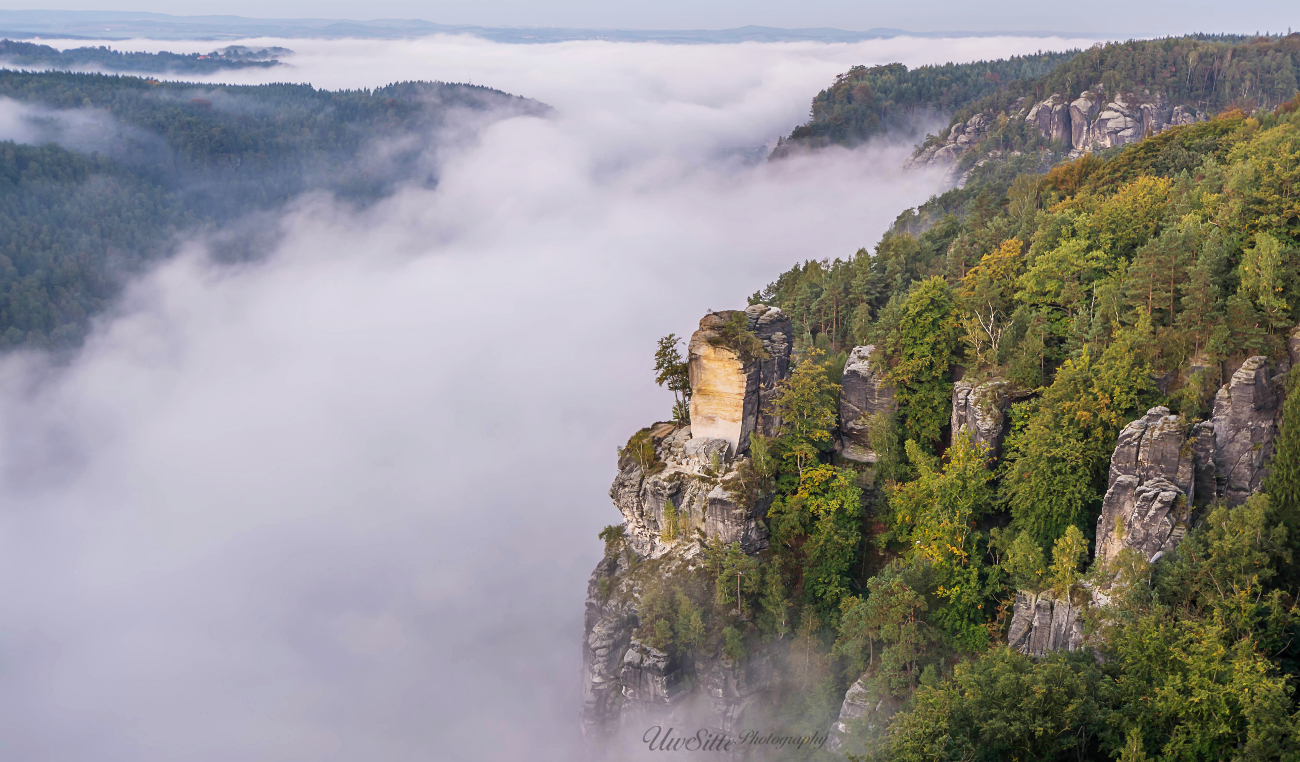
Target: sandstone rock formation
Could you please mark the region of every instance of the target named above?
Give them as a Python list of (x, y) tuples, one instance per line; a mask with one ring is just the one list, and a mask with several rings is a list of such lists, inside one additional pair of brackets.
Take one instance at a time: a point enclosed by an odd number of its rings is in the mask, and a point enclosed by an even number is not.
[(868, 427), (871, 417), (876, 414), (892, 412), (897, 409), (892, 389), (883, 378), (871, 365), (871, 359), (876, 350), (873, 345), (853, 347), (845, 365), (841, 382), (840, 405), (840, 421), (842, 456), (850, 460), (865, 463), (874, 463), (878, 457), (871, 444)]
[(1195, 485), (1193, 450), (1189, 448), (1181, 418), (1171, 414), (1166, 407), (1150, 409), (1144, 417), (1130, 423), (1121, 432), (1111, 462), (1108, 486), (1097, 525), (1095, 557), (1099, 560), (1113, 559), (1123, 547), (1137, 548), (1149, 561), (1171, 551), (1184, 534), (1189, 520)]
[(1006, 429), (1006, 415), (1007, 405), (1016, 396), (1011, 385), (1003, 379), (993, 379), (977, 385), (967, 381), (955, 382), (952, 397), (951, 431), (954, 442), (963, 431), (969, 430), (972, 443), (983, 443), (988, 445), (990, 458), (998, 455)]
[(856, 731), (869, 737), (876, 736), (883, 731), (889, 720), (898, 710), (898, 701), (887, 695), (879, 698), (871, 691), (868, 682), (872, 673), (868, 672), (855, 681), (846, 692), (837, 721), (832, 726), (826, 746), (829, 751), (838, 752), (844, 750), (844, 739)]
[(933, 168), (940, 169), (948, 169), (949, 180), (956, 180), (958, 176), (955, 172), (957, 160), (967, 151), (975, 147), (988, 131), (993, 122), (992, 118), (985, 114), (976, 114), (965, 122), (960, 122), (952, 126), (945, 142), (940, 143), (936, 142), (926, 146), (913, 155), (903, 166), (909, 169)]
[[(1245, 502), (1264, 482), (1280, 417), (1280, 377), (1270, 377), (1267, 358), (1257, 355), (1246, 360), (1216, 395), (1212, 418), (1194, 425), (1189, 437), (1182, 419), (1160, 406), (1123, 428), (1112, 456), (1107, 488), (1096, 530), (1095, 558), (1099, 561), (1114, 559), (1123, 548), (1133, 548), (1152, 562), (1173, 551), (1193, 521), (1193, 509), (1220, 498), (1235, 506)], [(1026, 653), (1038, 654), (1072, 642), (1057, 635), (1058, 602), (1044, 604), (1041, 595), (1024, 591), (1017, 596), (1009, 642)], [(1093, 591), (1093, 604), (1104, 604), (1108, 599), (1108, 585)], [(1067, 604), (1066, 617), (1078, 617), (1076, 608)], [(1050, 627), (1046, 635), (1038, 634), (1045, 625)]]
[[(720, 642), (700, 650), (688, 663), (637, 638), (642, 592), (659, 574), (689, 573), (698, 568), (702, 539), (738, 544), (750, 554), (767, 547), (766, 511), (771, 499), (743, 481), (742, 472), (751, 433), (774, 433), (779, 423), (768, 410), (778, 383), (789, 376), (791, 321), (778, 309), (756, 304), (745, 310), (706, 315), (689, 345), (693, 424), (657, 423), (637, 436), (649, 446), (625, 449), (609, 495), (624, 517), (623, 544), (600, 562), (589, 581), (585, 630), (582, 730), (589, 739), (611, 738), (623, 728), (641, 728), (666, 720), (704, 724), (731, 732), (738, 731), (750, 706), (759, 701), (771, 682), (770, 660), (760, 651), (738, 663), (723, 655)], [(763, 351), (746, 350), (737, 328), (754, 333)], [(668, 533), (668, 502), (675, 506), (676, 537)], [(652, 558), (657, 566), (640, 563)]]
[[(1090, 152), (1134, 143), (1149, 135), (1155, 135), (1169, 128), (1208, 120), (1209, 115), (1188, 106), (1172, 106), (1163, 94), (1151, 95), (1149, 91), (1138, 93), (1117, 93), (1108, 101), (1101, 85), (1097, 85), (1071, 100), (1062, 93), (1054, 93), (1041, 101), (1022, 107), (1025, 99), (1019, 99), (1007, 112), (1007, 117), (1020, 118), (1033, 125), (1049, 140), (1060, 143), (1071, 158)], [(916, 151), (905, 164), (905, 168), (947, 168), (949, 181), (962, 185), (966, 177), (957, 171), (957, 161), (967, 152), (974, 148), (996, 122), (998, 115), (990, 112), (977, 114), (952, 126), (946, 139), (941, 142), (932, 140)], [(990, 151), (977, 165), (1001, 156), (1001, 151)]]
[(1042, 656), (1050, 652), (1062, 649), (1072, 651), (1080, 647), (1083, 640), (1083, 631), (1078, 608), (1066, 600), (1055, 599), (1048, 593), (1035, 593), (1020, 590), (1016, 597), (1013, 616), (1008, 636), (1008, 645), (1026, 655)]
[[(692, 428), (696, 437), (703, 439), (721, 439), (729, 442), (734, 453), (747, 451), (750, 433), (773, 434), (779, 422), (771, 416), (770, 403), (776, 391), (776, 384), (788, 375), (792, 336), (791, 321), (780, 309), (757, 304), (742, 311), (726, 311), (709, 314), (702, 319), (688, 346), (689, 368), (692, 390), (690, 409)], [(743, 319), (745, 329), (757, 336), (767, 357), (749, 357), (729, 332), (729, 327), (736, 319)]]
[(1270, 377), (1267, 358), (1257, 355), (1245, 361), (1216, 395), (1211, 420), (1197, 427), (1197, 437), (1212, 435), (1216, 494), (1231, 504), (1239, 505), (1261, 488), (1273, 450), (1273, 443), (1280, 414), (1280, 386)]

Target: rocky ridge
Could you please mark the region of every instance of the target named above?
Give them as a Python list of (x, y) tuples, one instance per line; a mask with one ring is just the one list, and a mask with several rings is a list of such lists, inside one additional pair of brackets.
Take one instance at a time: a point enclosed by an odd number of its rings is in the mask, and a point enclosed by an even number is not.
[[(1137, 142), (1146, 136), (1158, 134), (1171, 127), (1209, 120), (1209, 114), (1184, 105), (1172, 106), (1162, 93), (1152, 97), (1149, 92), (1116, 94), (1108, 101), (1102, 85), (1097, 85), (1071, 100), (1064, 93), (1054, 93), (1036, 104), (1020, 97), (1007, 114), (977, 113), (965, 121), (954, 124), (943, 141), (931, 140), (917, 150), (904, 166), (908, 168), (947, 169), (949, 179), (959, 185), (964, 184), (965, 174), (958, 172), (958, 162), (965, 153), (976, 148), (1000, 116), (1034, 125), (1044, 136), (1062, 147), (1065, 158), (1076, 158), (1084, 154)], [(1000, 150), (990, 150), (984, 160), (1001, 158)]]

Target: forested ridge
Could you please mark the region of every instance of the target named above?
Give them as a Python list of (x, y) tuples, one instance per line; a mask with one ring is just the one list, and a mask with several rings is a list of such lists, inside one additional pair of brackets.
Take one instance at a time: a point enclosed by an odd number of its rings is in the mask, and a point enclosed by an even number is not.
[[(937, 121), (952, 124), (978, 113), (1014, 114), (1019, 97), (1033, 102), (1059, 92), (1071, 100), (1085, 90), (1100, 84), (1107, 93), (1134, 93), (1151, 101), (1163, 95), (1169, 102), (1215, 113), (1233, 108), (1272, 108), (1292, 97), (1300, 80), (1300, 33), (1281, 37), (1256, 37), (1204, 35), (1110, 43), (1081, 51), (1041, 54), (1002, 61), (923, 67), (911, 70), (900, 64), (852, 68), (814, 98), (809, 122), (795, 129), (780, 150), (793, 146), (854, 145), (888, 131), (909, 139)], [(1019, 122), (1009, 125), (1000, 122), (1002, 147), (1012, 149), (1035, 143)], [(933, 138), (941, 140), (947, 136), (946, 128)]]
[[(27, 109), (24, 120), (34, 136), (25, 142), (0, 142), (0, 347), (30, 345), (61, 348), (72, 346), (84, 335), (88, 320), (114, 295), (122, 279), (142, 263), (172, 252), (178, 233), (221, 228), (222, 244), (233, 257), (247, 254), (249, 238), (265, 232), (250, 216), (265, 213), (308, 190), (324, 190), (360, 204), (380, 198), (402, 182), (435, 183), (431, 169), (418, 159), (451, 111), (546, 114), (544, 105), (479, 86), (409, 81), (371, 90), (328, 91), (294, 83), (253, 86), (206, 85), (115, 75), (0, 70), (0, 97)], [(370, 146), (404, 135), (420, 136), (400, 151), (371, 152)]]
[[(771, 405), (782, 422), (774, 436), (753, 435), (731, 489), (773, 495), (766, 516), (771, 545), (753, 554), (702, 539), (703, 577), (678, 573), (642, 596), (642, 640), (686, 661), (716, 642), (735, 660), (749, 653), (778, 654), (776, 717), (792, 732), (816, 733), (834, 723), (847, 688), (866, 715), (846, 723), (840, 752), (855, 760), (1300, 759), (1300, 571), (1300, 384), (1290, 372), (1270, 470), (1261, 490), (1243, 501), (1200, 498), (1174, 551), (1149, 557), (1129, 550), (1095, 562), (1099, 514), (1120, 430), (1158, 404), (1185, 435), (1210, 416), (1216, 394), (1248, 356), (1265, 356), (1265, 371), (1285, 380), (1291, 361), (1288, 340), (1300, 314), (1300, 96), (1271, 109), (1231, 110), (1209, 121), (1175, 128), (1101, 157), (1089, 154), (1041, 173), (991, 174), (903, 214), (871, 252), (797, 265), (749, 300), (779, 307), (793, 319), (795, 366)], [(847, 462), (836, 447), (839, 383), (851, 347), (873, 345), (872, 364), (898, 405), (869, 421), (874, 464)], [(1006, 645), (1017, 594), (1042, 597), (1083, 612), (1083, 647), (1032, 657)], [(1006, 439), (997, 452), (949, 429), (954, 379), (974, 384), (1001, 378), (1014, 391)], [(657, 355), (660, 382), (680, 392), (687, 371), (669, 336)], [(622, 452), (657, 468), (647, 429)], [(817, 748), (787, 758), (834, 758)]]
[(71, 48), (62, 51), (47, 45), (0, 38), (0, 64), (11, 66), (62, 69), (89, 68), (145, 73), (181, 73), (192, 74), (209, 73), (225, 69), (254, 68), (267, 68), (281, 64), (276, 57), (290, 53), (287, 49), (275, 47), (255, 50), (240, 46), (231, 46), (204, 54), (180, 54), (164, 51), (154, 53), (114, 50), (106, 46)]

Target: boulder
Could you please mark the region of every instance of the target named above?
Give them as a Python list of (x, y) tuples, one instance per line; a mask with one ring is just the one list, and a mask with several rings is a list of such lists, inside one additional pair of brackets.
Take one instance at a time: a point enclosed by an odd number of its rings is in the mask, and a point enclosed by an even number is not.
[(1120, 97), (1105, 106), (1097, 116), (1090, 131), (1092, 149), (1097, 150), (1119, 146), (1139, 141), (1143, 136), (1141, 111), (1130, 108), (1127, 102)]
[[(780, 423), (772, 416), (770, 403), (777, 390), (777, 384), (788, 376), (793, 327), (789, 319), (780, 309), (759, 304), (743, 310), (711, 313), (702, 319), (688, 346), (689, 370), (692, 392), (690, 411), (693, 436), (698, 438), (727, 440), (733, 453), (747, 452), (749, 435), (756, 432), (766, 435), (773, 435)], [(756, 352), (750, 357), (728, 332), (727, 326), (737, 319), (743, 320), (745, 328), (760, 339), (765, 357)]]
[(1026, 117), (1026, 121), (1032, 123), (1050, 140), (1059, 141), (1067, 145), (1071, 145), (1072, 137), (1070, 118), (1070, 107), (1063, 100), (1060, 95), (1054, 94), (1048, 98), (1032, 107)]
[(871, 359), (876, 350), (872, 344), (852, 348), (845, 366), (841, 382), (840, 405), (840, 426), (843, 457), (857, 462), (874, 463), (879, 457), (873, 449), (868, 430), (868, 424), (872, 416), (878, 413), (890, 413), (897, 410), (892, 388), (872, 366)]
[(1108, 487), (1097, 524), (1095, 557), (1099, 560), (1113, 559), (1124, 546), (1139, 549), (1149, 561), (1171, 550), (1181, 538), (1188, 524), (1195, 485), (1194, 449), (1189, 447), (1181, 419), (1164, 407), (1155, 407), (1141, 418), (1128, 424), (1121, 432), (1111, 460)]

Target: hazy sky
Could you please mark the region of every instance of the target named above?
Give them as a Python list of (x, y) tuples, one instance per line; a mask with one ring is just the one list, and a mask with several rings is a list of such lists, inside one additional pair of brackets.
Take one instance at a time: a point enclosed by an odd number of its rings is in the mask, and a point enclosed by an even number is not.
[(1233, 3), (1167, 0), (1094, 0), (1082, 6), (1036, 0), (999, 0), (988, 2), (961, 0), (932, 0), (923, 4), (876, 0), (663, 0), (617, 3), (604, 0), (447, 0), (432, 2), (417, 0), (181, 0), (0, 0), (0, 9), (38, 9), (148, 11), (183, 15), (228, 14), (254, 17), (417, 18), (440, 23), (504, 26), (565, 26), (675, 29), (682, 28), (723, 28), (750, 25), (860, 29), (894, 27), (918, 31), (953, 30), (1034, 30), (1140, 36), (1194, 32), (1225, 32), (1284, 31), (1289, 25), (1300, 27), (1300, 15), (1294, 0), (1243, 0)]

